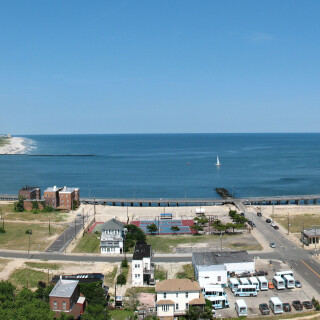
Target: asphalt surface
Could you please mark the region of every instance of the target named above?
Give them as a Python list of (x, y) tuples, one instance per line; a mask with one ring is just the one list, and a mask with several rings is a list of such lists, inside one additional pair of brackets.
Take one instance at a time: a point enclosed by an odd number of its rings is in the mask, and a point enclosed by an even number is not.
[(67, 246), (74, 238), (76, 234), (78, 234), (83, 227), (83, 221), (84, 223), (82, 216), (81, 217), (77, 217), (73, 222), (69, 224), (69, 226), (45, 251), (46, 252), (63, 252), (64, 250)]

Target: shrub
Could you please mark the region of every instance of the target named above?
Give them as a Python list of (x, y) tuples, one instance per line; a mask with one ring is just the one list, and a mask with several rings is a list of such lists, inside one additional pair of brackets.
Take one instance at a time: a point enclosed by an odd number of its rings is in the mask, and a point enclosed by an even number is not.
[(5, 229), (2, 227), (0, 227), (0, 233), (4, 234), (5, 233), (6, 233)]
[(121, 286), (126, 284), (126, 278), (124, 274), (122, 273), (118, 275), (117, 278), (117, 285), (121, 285)]
[(127, 259), (123, 259), (125, 260), (122, 260), (121, 264), (121, 268), (127, 268), (128, 267), (128, 263)]

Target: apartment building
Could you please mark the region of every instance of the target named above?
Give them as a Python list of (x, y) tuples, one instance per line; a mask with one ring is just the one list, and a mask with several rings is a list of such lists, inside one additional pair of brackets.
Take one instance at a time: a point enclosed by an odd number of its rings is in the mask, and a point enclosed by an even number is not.
[(61, 188), (54, 186), (55, 187), (50, 187), (45, 190), (44, 193), (44, 198), (46, 206), (51, 206), (54, 208), (62, 209), (71, 211), (74, 207), (74, 205), (79, 205), (80, 199), (80, 192), (79, 188), (71, 188), (64, 186), (66, 187)]
[(18, 195), (20, 196), (18, 197), (23, 197), (24, 199), (33, 200), (40, 200), (41, 198), (41, 190), (39, 187), (35, 187), (29, 186), (25, 185), (27, 186), (24, 186), (20, 189)]
[(184, 316), (189, 308), (189, 306), (198, 306), (204, 308), (205, 304), (205, 300), (200, 290), (199, 284), (195, 281), (187, 279), (169, 279), (156, 283), (156, 299), (157, 317), (161, 320), (170, 320), (180, 316)]

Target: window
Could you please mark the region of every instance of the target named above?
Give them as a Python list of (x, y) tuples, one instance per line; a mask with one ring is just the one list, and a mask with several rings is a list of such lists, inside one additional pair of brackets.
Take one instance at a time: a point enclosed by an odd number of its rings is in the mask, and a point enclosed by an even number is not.
[(179, 304), (177, 302), (176, 306), (176, 310), (179, 310)]
[(188, 310), (188, 303), (186, 303), (186, 310)]
[(166, 293), (163, 293), (163, 298), (166, 299)]
[(188, 298), (188, 292), (186, 292), (185, 295), (186, 298)]
[(135, 264), (135, 268), (140, 268), (140, 265), (139, 264)]
[(57, 309), (57, 301), (54, 301), (53, 304), (53, 309)]
[(178, 293), (176, 293), (176, 297), (178, 298)]
[(221, 276), (218, 276), (217, 279), (217, 281), (221, 281)]
[(140, 274), (135, 274), (135, 278), (140, 278)]
[(163, 305), (162, 307), (162, 311), (167, 312), (169, 309), (169, 305)]
[(62, 309), (65, 310), (66, 308), (66, 301), (63, 301), (62, 305)]

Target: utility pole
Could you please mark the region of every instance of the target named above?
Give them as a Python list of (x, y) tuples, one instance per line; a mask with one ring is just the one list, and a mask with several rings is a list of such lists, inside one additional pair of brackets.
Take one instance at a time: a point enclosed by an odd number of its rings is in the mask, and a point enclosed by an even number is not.
[(84, 228), (84, 209), (82, 209), (82, 216), (83, 220), (82, 218), (83, 222), (83, 230)]
[(51, 235), (51, 231), (50, 218), (49, 219), (49, 235)]
[(28, 230), (28, 260), (30, 257), (30, 239), (31, 241), (30, 237), (32, 232), (32, 230)]
[(220, 231), (220, 250), (222, 253), (222, 231)]
[(273, 203), (272, 210), (272, 222), (274, 222), (274, 205)]
[(75, 223), (74, 234), (75, 239), (76, 237), (76, 222), (77, 218), (75, 218)]
[[(303, 245), (303, 249), (305, 244), (304, 241), (304, 235), (303, 238), (303, 242), (302, 240)], [(302, 228), (304, 234), (304, 219), (303, 221), (303, 230)]]
[(95, 196), (94, 199), (94, 222), (96, 222), (96, 205)]

